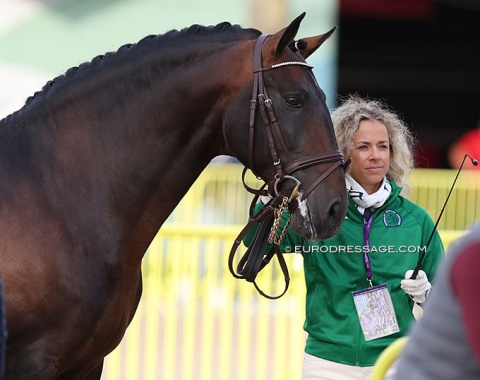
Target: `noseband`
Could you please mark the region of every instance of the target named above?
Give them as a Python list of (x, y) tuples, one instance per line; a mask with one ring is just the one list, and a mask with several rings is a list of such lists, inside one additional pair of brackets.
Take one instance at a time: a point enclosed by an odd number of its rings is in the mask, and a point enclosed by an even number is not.
[[(245, 181), (245, 175), (247, 168), (243, 169), (242, 180), (245, 188), (255, 195), (250, 206), (250, 219), (235, 241), (230, 252), (228, 263), (230, 271), (235, 278), (244, 279), (252, 283), (260, 294), (270, 299), (280, 298), (287, 291), (290, 279), (285, 261), (279, 247), (289, 226), (290, 218), (280, 233), (283, 212), (289, 210), (290, 216), (300, 203), (326, 178), (338, 167), (344, 166), (343, 155), (339, 150), (321, 152), (298, 159), (293, 160), (281, 131), (264, 83), (263, 72), (291, 65), (300, 65), (311, 69), (312, 65), (299, 61), (290, 61), (272, 65), (268, 67), (262, 67), (262, 48), (265, 41), (270, 35), (262, 34), (256, 41), (254, 49), (254, 75), (253, 92), (250, 109), (249, 150), (249, 162), (251, 171), (259, 178), (254, 165), (254, 155), (255, 117), (258, 104), (267, 135), (269, 148), (276, 173), (273, 179), (267, 183), (259, 190), (249, 187)], [(285, 279), (285, 287), (282, 293), (276, 296), (267, 295), (257, 286), (255, 279), (257, 275), (270, 261), (276, 254)], [(301, 182), (292, 175), (295, 171), (316, 165), (332, 163), (302, 194), (300, 190)], [(256, 227), (255, 232), (250, 244), (245, 253), (238, 262), (236, 272), (233, 267), (235, 253), (245, 237)], [(297, 184), (289, 196), (282, 195), (278, 185), (287, 180), (292, 180)], [(270, 195), (272, 199), (254, 216), (253, 209), (260, 195)], [(287, 160), (286, 164), (282, 164), (275, 142), (275, 136)], [(268, 184), (268, 190), (263, 189)]]
[[(328, 169), (312, 184), (302, 193), (298, 193), (301, 201), (305, 200), (308, 195), (327, 177), (336, 169), (344, 164), (343, 155), (339, 150), (334, 150), (326, 152), (321, 152), (295, 160), (293, 160), (287, 146), (278, 124), (271, 100), (268, 95), (264, 81), (263, 72), (286, 66), (295, 65), (305, 66), (310, 69), (314, 67), (305, 62), (297, 61), (284, 62), (266, 67), (262, 67), (262, 48), (265, 41), (270, 35), (266, 34), (262, 34), (256, 41), (254, 49), (254, 75), (253, 92), (250, 110), (249, 149), (249, 162), (252, 172), (258, 177), (255, 169), (254, 162), (255, 115), (258, 104), (267, 135), (269, 147), (276, 174), (273, 180), (268, 183), (268, 192), (270, 195), (279, 196), (278, 189), (279, 184), (287, 179), (293, 179), (297, 184), (296, 188), (297, 192), (301, 183), (291, 175), (296, 171), (315, 165), (331, 163)], [(274, 134), (279, 143), (281, 149), (286, 157), (287, 161), (284, 166), (279, 156), (275, 141)], [(246, 186), (247, 190), (251, 191), (252, 189)], [(293, 201), (292, 194), (289, 199)]]

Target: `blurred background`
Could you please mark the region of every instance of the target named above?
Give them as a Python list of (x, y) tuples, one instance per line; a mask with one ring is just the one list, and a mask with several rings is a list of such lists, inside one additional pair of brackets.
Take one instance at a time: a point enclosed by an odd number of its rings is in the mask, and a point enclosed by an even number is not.
[(451, 144), (465, 132), (480, 125), (480, 29), (477, 24), (480, 17), (480, 0), (271, 0), (259, 2), (252, 0), (175, 0), (0, 0), (0, 118), (22, 107), (26, 98), (42, 87), (45, 82), (63, 73), (69, 68), (90, 60), (97, 55), (116, 50), (125, 43), (132, 43), (149, 34), (161, 34), (171, 29), (180, 29), (195, 23), (209, 25), (225, 21), (271, 33), (285, 26), (303, 11), (308, 12), (299, 34), (305, 36), (323, 33), (335, 25), (340, 27), (332, 38), (311, 58), (319, 84), (327, 92), (329, 108), (336, 106), (338, 96), (354, 92), (367, 96), (384, 100), (400, 113), (415, 133), (419, 142), (416, 161), (418, 167), (437, 168), (449, 167), (447, 152)]
[[(309, 60), (319, 83), (327, 95), (329, 108), (334, 108), (340, 97), (352, 93), (383, 100), (401, 115), (417, 137), (416, 157), (417, 167), (413, 174), (410, 198), (425, 208), (436, 220), (457, 171), (449, 170), (448, 153), (451, 145), (465, 133), (480, 126), (480, 0), (205, 0), (0, 0), (0, 119), (17, 110), (49, 80), (61, 75), (68, 69), (151, 34), (158, 34), (196, 24), (211, 25), (226, 21), (273, 34), (287, 25), (302, 12), (308, 13), (300, 28), (299, 37), (324, 33), (336, 25), (340, 28)], [(234, 240), (248, 219), (248, 208), (251, 198), (240, 183), (241, 167), (237, 163), (216, 163), (209, 165), (157, 235), (143, 261), (144, 293), (138, 311), (121, 344), (107, 359), (102, 380), (209, 379), (300, 379), (305, 336), (302, 328), (304, 316), (304, 292), (302, 258), (298, 255), (286, 255), (291, 279), (290, 289), (282, 299), (270, 301), (258, 295), (250, 283), (233, 279), (227, 268), (227, 256)], [(461, 174), (439, 227), (445, 245), (458, 238), (480, 213), (480, 172), (469, 171)], [(270, 295), (283, 291), (284, 279), (277, 266), (271, 265), (264, 270), (259, 278), (262, 289)], [(480, 129), (475, 143), (480, 147)]]

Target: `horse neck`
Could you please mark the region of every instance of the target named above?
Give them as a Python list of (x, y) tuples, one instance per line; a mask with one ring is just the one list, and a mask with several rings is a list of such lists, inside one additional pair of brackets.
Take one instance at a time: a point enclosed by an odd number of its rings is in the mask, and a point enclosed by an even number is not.
[[(108, 78), (99, 89), (83, 84), (79, 89), (73, 88), (62, 95), (62, 104), (73, 104), (51, 112), (45, 119), (56, 121), (48, 126), (42, 141), (55, 141), (54, 161), (47, 176), (56, 208), (67, 210), (72, 223), (85, 223), (80, 230), (90, 228), (89, 223), (93, 219), (103, 224), (103, 229), (109, 231), (108, 244), (124, 244), (130, 256), (141, 258), (158, 230), (212, 158), (221, 152), (219, 147), (223, 142), (220, 107), (215, 106), (219, 84), (212, 77), (207, 80), (201, 79), (201, 74), (178, 67), (182, 80), (174, 72), (169, 77), (177, 77), (176, 81), (152, 76), (153, 71), (149, 71), (126, 86), (121, 78)], [(126, 73), (135, 79), (136, 72)], [(102, 78), (97, 78), (94, 83), (102, 83)], [(46, 153), (49, 148), (44, 144), (42, 148)]]

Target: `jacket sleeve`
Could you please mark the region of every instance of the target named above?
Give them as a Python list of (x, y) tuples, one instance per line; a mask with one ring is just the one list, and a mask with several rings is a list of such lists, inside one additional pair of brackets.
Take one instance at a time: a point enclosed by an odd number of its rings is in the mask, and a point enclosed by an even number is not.
[(479, 255), (480, 245), (480, 240), (477, 240), (463, 248), (460, 254), (453, 265), (450, 275), (450, 280), (461, 311), (462, 321), (464, 325), (468, 340), (478, 363), (480, 363), (480, 328), (478, 322), (480, 315), (480, 304), (478, 301), (478, 290), (480, 286), (480, 259)]

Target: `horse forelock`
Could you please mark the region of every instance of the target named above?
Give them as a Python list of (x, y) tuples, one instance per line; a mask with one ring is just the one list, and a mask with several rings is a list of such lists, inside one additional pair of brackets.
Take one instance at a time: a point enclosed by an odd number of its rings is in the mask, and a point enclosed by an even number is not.
[(206, 26), (195, 24), (180, 30), (173, 29), (164, 34), (154, 35), (149, 35), (143, 38), (136, 43), (122, 45), (116, 52), (109, 52), (97, 56), (90, 61), (68, 69), (65, 73), (49, 81), (43, 86), (41, 90), (36, 92), (26, 100), (25, 104), (20, 110), (5, 118), (2, 122), (23, 111), (37, 100), (45, 98), (52, 90), (63, 84), (67, 84), (71, 81), (80, 79), (84, 76), (95, 72), (128, 57), (132, 54), (140, 54), (154, 49), (157, 51), (173, 46), (182, 46), (183, 49), (187, 43), (194, 43), (199, 42), (205, 45), (216, 42), (225, 43), (258, 36), (261, 32), (252, 28), (243, 28), (239, 25), (234, 25), (227, 22), (223, 22), (216, 25)]

